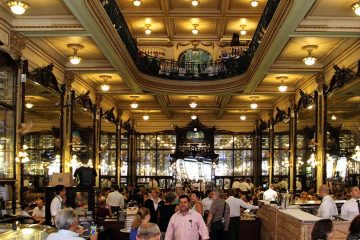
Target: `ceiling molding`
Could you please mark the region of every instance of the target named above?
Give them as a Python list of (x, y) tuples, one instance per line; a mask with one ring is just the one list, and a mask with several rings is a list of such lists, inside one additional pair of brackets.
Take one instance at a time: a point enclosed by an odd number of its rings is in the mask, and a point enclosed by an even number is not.
[(154, 97), (160, 106), (160, 107), (162, 111), (169, 120), (171, 120), (173, 118), (173, 114), (172, 114), (171, 110), (169, 110), (168, 106), (168, 102), (165, 96), (158, 95)]
[(222, 95), (221, 98), (220, 103), (220, 107), (217, 113), (217, 119), (221, 119), (223, 116), (227, 107), (230, 102), (232, 98), (232, 96), (230, 95)]

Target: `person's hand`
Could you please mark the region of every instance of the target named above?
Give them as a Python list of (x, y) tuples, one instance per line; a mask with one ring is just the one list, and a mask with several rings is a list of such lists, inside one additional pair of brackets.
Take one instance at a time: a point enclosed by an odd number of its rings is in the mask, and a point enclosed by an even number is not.
[(90, 240), (97, 240), (98, 238), (98, 233), (97, 231), (94, 235), (90, 236)]

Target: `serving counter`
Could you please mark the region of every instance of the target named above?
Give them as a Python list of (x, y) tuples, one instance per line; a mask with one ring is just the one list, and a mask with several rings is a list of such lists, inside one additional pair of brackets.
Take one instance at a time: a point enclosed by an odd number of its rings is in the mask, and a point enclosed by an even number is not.
[[(316, 221), (320, 220), (320, 218), (309, 213), (305, 212), (300, 209), (287, 209), (283, 210), (279, 209), (274, 206), (267, 205), (263, 205), (257, 212), (257, 216), (261, 219), (261, 234), (260, 238), (263, 240), (311, 240), (311, 232)], [(334, 240), (342, 240), (346, 239), (350, 222), (339, 219), (333, 222), (334, 226)]]

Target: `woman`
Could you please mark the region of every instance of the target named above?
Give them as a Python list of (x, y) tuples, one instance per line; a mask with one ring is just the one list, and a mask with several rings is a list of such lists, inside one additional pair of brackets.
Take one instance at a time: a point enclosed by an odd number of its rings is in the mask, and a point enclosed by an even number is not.
[(360, 215), (357, 215), (352, 221), (349, 228), (349, 233), (347, 237), (347, 240), (356, 240), (360, 239)]
[(196, 190), (191, 192), (191, 201), (193, 205), (192, 204), (192, 209), (200, 213), (202, 217), (204, 214), (204, 209), (201, 201), (200, 200), (200, 192)]
[(130, 238), (130, 240), (136, 240), (136, 238), (139, 226), (144, 224), (149, 223), (150, 219), (150, 210), (144, 207), (140, 207), (138, 211), (136, 215), (135, 215), (131, 225)]
[(330, 240), (333, 234), (333, 224), (331, 220), (329, 219), (322, 219), (318, 221), (315, 224), (311, 234), (311, 240)]
[(161, 235), (161, 239), (164, 239), (165, 235), (170, 219), (175, 212), (176, 210), (176, 204), (174, 204), (175, 201), (177, 196), (176, 195), (175, 193), (171, 192), (170, 192), (166, 194), (164, 198), (165, 202), (164, 205), (160, 206), (159, 205), (158, 216), (158, 224), (160, 229)]

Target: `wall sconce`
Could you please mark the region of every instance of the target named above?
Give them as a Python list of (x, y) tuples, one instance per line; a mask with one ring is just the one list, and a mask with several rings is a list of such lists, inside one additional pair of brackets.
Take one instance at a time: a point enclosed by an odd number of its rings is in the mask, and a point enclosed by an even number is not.
[(278, 86), (278, 90), (281, 92), (286, 92), (288, 87), (285, 85), (284, 81), (289, 78), (285, 76), (280, 76), (276, 78), (280, 80), (281, 80), (281, 85)]
[(29, 8), (29, 4), (23, 1), (19, 0), (10, 0), (12, 1), (7, 1), (7, 5), (13, 13), (17, 15), (21, 15), (25, 13), (25, 11)]
[(110, 86), (107, 81), (112, 78), (111, 76), (107, 75), (100, 75), (100, 77), (103, 81), (103, 82), (100, 86), (102, 91), (107, 92), (105, 91), (109, 91), (110, 87)]
[(151, 26), (151, 24), (145, 24), (146, 29), (145, 32), (146, 35), (150, 35), (152, 31), (150, 28)]
[(258, 105), (256, 102), (256, 98), (257, 99), (260, 97), (253, 96), (249, 98), (252, 99), (253, 102), (250, 104), (251, 109), (257, 109)]
[(138, 7), (142, 4), (141, 0), (133, 0), (133, 5), (137, 7)]
[(257, 0), (252, 0), (250, 3), (252, 7), (257, 7), (259, 5), (259, 1)]
[(137, 96), (132, 96), (130, 97), (134, 100), (133, 101), (130, 105), (132, 109), (137, 109), (139, 105), (136, 101), (136, 99), (140, 98)]
[(360, 1), (357, 2), (353, 4), (352, 3), (352, 8), (354, 11), (356, 15), (360, 16)]
[(192, 33), (195, 35), (197, 35), (199, 32), (200, 31), (196, 28), (200, 25), (196, 24), (193, 24), (194, 29), (192, 29)]
[(307, 45), (303, 47), (302, 48), (302, 49), (308, 52), (308, 56), (304, 58), (303, 57), (303, 61), (306, 65), (310, 66), (315, 64), (317, 60), (317, 58), (313, 57), (311, 53), (312, 53), (313, 50), (318, 48), (318, 46), (316, 45)]
[(244, 28), (248, 25), (240, 25), (241, 28), (240, 33), (242, 35), (246, 35), (247, 34), (247, 30)]
[(80, 44), (68, 44), (67, 47), (72, 49), (73, 51), (73, 55), (68, 57), (69, 60), (71, 64), (76, 65), (80, 63), (82, 59), (81, 57), (77, 55), (77, 53), (79, 50), (84, 48), (84, 46)]

